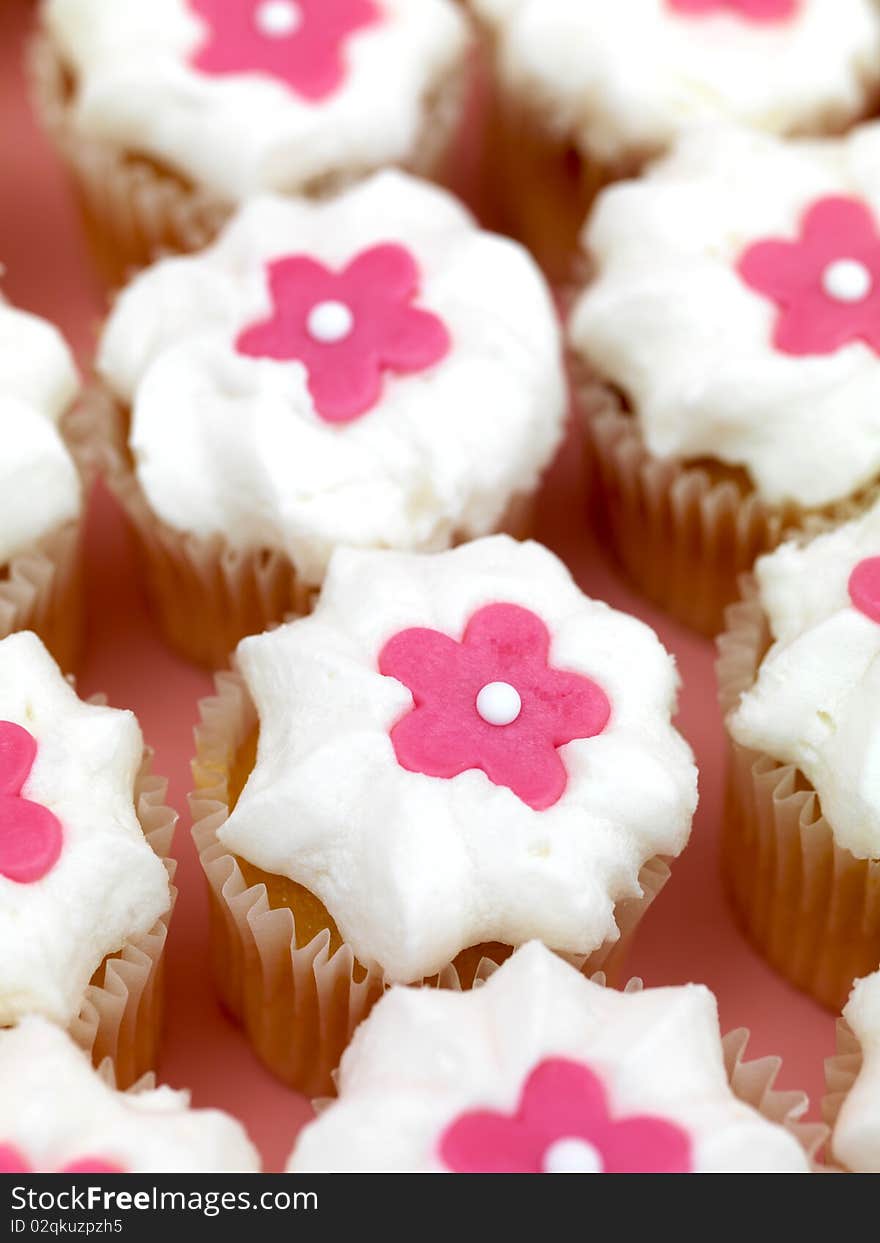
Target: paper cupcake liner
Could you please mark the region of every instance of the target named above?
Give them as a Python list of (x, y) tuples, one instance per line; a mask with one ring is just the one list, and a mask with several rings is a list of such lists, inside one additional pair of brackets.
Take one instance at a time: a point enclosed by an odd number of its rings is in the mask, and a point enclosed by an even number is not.
[[(724, 875), (742, 928), (764, 958), (792, 983), (839, 1014), (856, 979), (871, 973), (880, 961), (880, 861), (858, 859), (838, 844), (822, 812), (818, 794), (797, 767), (745, 748), (729, 737), (729, 765), (722, 854)], [(722, 711), (727, 715), (755, 680), (762, 659), (770, 644), (770, 632), (753, 579), (744, 581), (742, 601), (728, 611), (728, 630), (719, 640), (718, 681)]]
[(134, 1096), (146, 1092), (154, 1091), (158, 1085), (155, 1072), (151, 1071), (143, 1075), (135, 1082), (126, 1088), (121, 1088), (117, 1080), (115, 1068), (112, 1060), (108, 1057), (102, 1060), (100, 1064), (95, 1067), (96, 1072), (105, 1083), (113, 1090), (122, 1090), (128, 1095)]
[[(310, 613), (320, 588), (303, 581), (286, 554), (275, 549), (232, 549), (220, 535), (205, 539), (167, 526), (155, 515), (137, 479), (127, 444), (127, 416), (103, 385), (95, 384), (87, 394), (83, 413), (89, 424), (90, 452), (125, 513), (135, 542), (151, 607), (168, 642), (190, 660), (213, 669), (226, 666), (239, 641), (247, 635), (260, 633), (290, 617)], [(534, 497), (515, 497), (498, 528), (523, 539), (533, 527)]]
[(173, 882), (176, 864), (170, 853), (177, 816), (164, 802), (168, 781), (151, 773), (152, 755), (146, 751), (143, 764), (135, 783), (134, 800), (138, 818), (148, 843), (165, 864), (169, 879), (171, 906), (147, 934), (129, 939), (118, 953), (106, 957), (87, 988), (80, 1011), (69, 1027), (70, 1034), (91, 1058), (96, 1068), (109, 1059), (113, 1066), (116, 1084), (123, 1089), (134, 1084), (155, 1067), (160, 1040), (163, 1010), (163, 957), (168, 928), (177, 894)]
[[(494, 220), (526, 245), (554, 285), (568, 286), (574, 278), (580, 261), (580, 234), (597, 195), (609, 184), (639, 172), (639, 161), (603, 163), (586, 155), (570, 133), (553, 123), (537, 101), (518, 96), (496, 82), (491, 89), (484, 145), (484, 199)], [(487, 34), (489, 74), (498, 54), (492, 36)]]
[(800, 525), (804, 516), (796, 506), (770, 506), (736, 479), (672, 458), (657, 458), (647, 450), (636, 422), (609, 388), (582, 374), (582, 365), (577, 364), (579, 405), (585, 428), (597, 517), (611, 552), (637, 588), (649, 599), (678, 620), (703, 634), (714, 636), (723, 628), (725, 608), (737, 599), (739, 576), (751, 569), (757, 557), (777, 546), (787, 531)]
[(76, 669), (81, 654), (83, 639), (82, 522), (74, 521), (65, 524), (31, 548), (13, 557), (0, 571), (0, 640), (15, 632), (28, 630), (37, 632), (65, 673)]
[(723, 1040), (725, 1066), (732, 1091), (739, 1100), (753, 1108), (769, 1121), (783, 1127), (797, 1139), (815, 1169), (818, 1154), (828, 1135), (828, 1128), (821, 1123), (804, 1122), (803, 1118), (809, 1107), (809, 1099), (805, 1092), (776, 1090), (775, 1084), (782, 1066), (782, 1058), (771, 1055), (754, 1061), (746, 1061), (746, 1052), (750, 1037), (749, 1029), (738, 1029), (727, 1034)]
[[(67, 169), (77, 194), (89, 242), (100, 272), (111, 286), (120, 286), (132, 272), (169, 253), (193, 252), (213, 241), (236, 207), (136, 151), (127, 152), (78, 132), (73, 108), (74, 86), (71, 76), (47, 35), (38, 35), (32, 42), (29, 58), (32, 97), (43, 125)], [(438, 87), (428, 105), (426, 119), (406, 167), (415, 174), (438, 180), (445, 175), (451, 150), (462, 122), (467, 90), (467, 68), (458, 68)], [(334, 194), (375, 170), (370, 167), (354, 167), (344, 173), (318, 178), (300, 191), (311, 198)]]
[(75, 671), (82, 653), (84, 638), (84, 580), (83, 547), (84, 517), (94, 476), (89, 457), (84, 448), (81, 411), (73, 410), (64, 418), (60, 430), (79, 470), (82, 483), (82, 511), (80, 517), (63, 524), (29, 548), (18, 553), (0, 568), (0, 640), (15, 632), (30, 630), (37, 633), (65, 673)]
[[(247, 885), (238, 860), (219, 843), (218, 832), (229, 816), (229, 777), (237, 756), (258, 725), (256, 713), (243, 679), (235, 671), (217, 675), (215, 696), (202, 702), (194, 772), (196, 791), (191, 797), (193, 836), (208, 883), (211, 912), (213, 967), (218, 990), (225, 1007), (242, 1024), (258, 1056), (282, 1081), (316, 1098), (333, 1092), (333, 1073), (352, 1034), (390, 983), (380, 971), (364, 969), (346, 943), (331, 953), (329, 929), (323, 929), (307, 945), (297, 946), (295, 915), (289, 907), (271, 909), (265, 884)], [(647, 862), (639, 876), (643, 897), (621, 903), (616, 913), (620, 937), (587, 956), (565, 956), (588, 976), (601, 969), (612, 976), (620, 971), (622, 959), (636, 926), (670, 876), (664, 859)], [(460, 990), (463, 983), (455, 964), (450, 963), (424, 984)], [(476, 965), (475, 981), (486, 979), (500, 962), (488, 954)]]
[[(836, 1052), (825, 1061), (826, 1094), (822, 1102), (822, 1116), (832, 1136), (845, 1101), (854, 1087), (862, 1069), (863, 1057), (861, 1046), (858, 1039), (845, 1020), (840, 1018), (836, 1027)], [(833, 1150), (830, 1143), (826, 1159), (829, 1169), (841, 1169), (834, 1160)]]

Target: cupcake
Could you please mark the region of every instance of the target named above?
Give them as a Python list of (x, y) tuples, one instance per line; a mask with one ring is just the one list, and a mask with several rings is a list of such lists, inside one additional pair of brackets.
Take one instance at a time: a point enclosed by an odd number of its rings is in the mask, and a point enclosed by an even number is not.
[(84, 490), (67, 440), (75, 438), (71, 408), (80, 384), (71, 354), (56, 329), (41, 319), (13, 307), (0, 296), (0, 425), (5, 428), (4, 449), (0, 466), (0, 638), (19, 630), (37, 630), (66, 670), (75, 666), (82, 640), (82, 618), (80, 549)]
[(488, 149), (489, 171), (503, 198), (500, 206), (508, 225), (531, 246), (555, 279), (569, 277), (581, 223), (596, 193), (610, 182), (639, 173), (650, 159), (665, 153), (685, 131), (719, 121), (741, 123), (770, 134), (823, 136), (840, 132), (871, 113), (880, 95), (880, 13), (874, 0), (650, 0), (609, 3), (605, 0), (470, 0), (483, 25), (496, 80), (496, 102)]
[(810, 1173), (810, 1160), (795, 1122), (807, 1107), (806, 1097), (771, 1090), (778, 1064), (743, 1066), (738, 1059), (745, 1042), (741, 1032), (722, 1042), (715, 998), (699, 985), (619, 992), (587, 979), (536, 942), (524, 946), (479, 989), (462, 995), (440, 990), (393, 988), (356, 1033), (340, 1064), (338, 1098), (301, 1132), (288, 1166), (289, 1172), (536, 1173)]
[(113, 1058), (118, 1081), (125, 1087), (152, 1067), (159, 1028), (161, 959), (173, 897), (169, 853), (175, 817), (162, 803), (167, 783), (153, 776), (134, 714), (80, 700), (36, 636), (26, 631), (0, 640), (0, 1029), (37, 1014), (65, 1028), (96, 1059)]
[(725, 869), (734, 902), (748, 934), (774, 966), (829, 1007), (839, 1012), (855, 978), (869, 974), (880, 960), (880, 792), (874, 771), (880, 735), (877, 692), (880, 659), (880, 504), (858, 518), (807, 543), (791, 541), (757, 562), (755, 580), (747, 586), (744, 601), (730, 611), (728, 632), (722, 639), (718, 678), (731, 741), (730, 793), (725, 834)]
[(335, 546), (436, 550), (501, 529), (526, 533), (532, 496), (563, 434), (568, 404), (557, 320), (546, 286), (533, 262), (517, 244), (480, 231), (461, 206), (445, 192), (394, 171), (383, 172), (327, 202), (265, 198), (249, 203), (204, 254), (161, 261), (121, 294), (103, 336), (97, 364), (102, 384), (91, 400), (93, 435), (107, 447), (106, 473), (135, 530), (156, 612), (170, 641), (186, 655), (217, 668), (241, 639), (292, 613), (307, 613)]
[(538, 938), (586, 972), (615, 969), (625, 943), (687, 841), (696, 804), (697, 774), (689, 748), (672, 724), (678, 681), (673, 661), (646, 625), (583, 596), (562, 564), (541, 546), (498, 535), (432, 556), (342, 549), (335, 554), (315, 613), (239, 645), (235, 671), (218, 677), (217, 697), (203, 704), (195, 768), (194, 835), (209, 885), (213, 914), (215, 971), (224, 1004), (244, 1025), (259, 1055), (278, 1076), (313, 1095), (325, 1092), (350, 1034), (387, 985), (427, 982), (465, 990), (525, 941)]
[(597, 498), (612, 549), (638, 587), (675, 616), (707, 634), (720, 630), (725, 606), (736, 598), (738, 576), (812, 513), (834, 517), (876, 483), (880, 472), (880, 428), (874, 411), (880, 398), (880, 336), (875, 321), (880, 298), (880, 125), (868, 125), (839, 142), (784, 141), (746, 130), (721, 128), (692, 134), (641, 180), (609, 188), (600, 198), (583, 237), (595, 274), (572, 312), (570, 337), (584, 417), (595, 463)]
[(826, 1062), (827, 1095), (823, 1111), (833, 1128), (830, 1146), (830, 1160), (850, 1173), (880, 1173), (880, 972), (857, 982), (844, 1010), (838, 1033), (838, 1054)]
[(32, 1174), (259, 1173), (259, 1157), (239, 1123), (217, 1110), (191, 1110), (188, 1093), (144, 1086), (127, 1093), (115, 1090), (111, 1075), (95, 1072), (82, 1052), (61, 1029), (43, 1019), (31, 1016), (15, 1028), (0, 1031), (0, 1174)]
[(274, 193), (322, 196), (387, 165), (403, 165), (425, 175), (443, 176), (462, 117), (471, 44), (467, 21), (453, 0), (177, 0), (146, 4), (139, 0), (43, 0), (42, 28), (33, 59), (37, 106), (78, 191), (93, 247), (111, 281), (169, 250), (190, 251), (205, 245), (239, 204), (256, 195)]

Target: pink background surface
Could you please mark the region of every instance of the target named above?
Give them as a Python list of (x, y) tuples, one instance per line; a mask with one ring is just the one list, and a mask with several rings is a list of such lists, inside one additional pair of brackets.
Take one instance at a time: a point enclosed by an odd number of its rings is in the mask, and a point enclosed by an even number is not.
[[(267, 1170), (282, 1168), (296, 1133), (310, 1112), (307, 1102), (273, 1080), (252, 1055), (243, 1036), (218, 1008), (209, 979), (206, 900), (201, 873), (190, 838), (186, 800), (197, 699), (211, 692), (211, 676), (188, 665), (166, 649), (146, 612), (121, 516), (101, 486), (90, 509), (88, 543), (89, 636), (86, 658), (78, 683), (83, 694), (105, 691), (114, 706), (134, 709), (156, 754), (156, 770), (170, 778), (169, 800), (182, 814), (175, 845), (180, 895), (169, 938), (167, 1023), (159, 1073), (164, 1082), (191, 1089), (195, 1106), (218, 1106), (240, 1117), (263, 1152)], [(650, 985), (703, 981), (717, 993), (724, 1030), (745, 1025), (752, 1029), (750, 1057), (778, 1054), (785, 1059), (778, 1086), (807, 1090), (815, 1117), (823, 1089), (823, 1059), (834, 1051), (834, 1017), (791, 989), (759, 960), (737, 930), (724, 899), (717, 862), (725, 746), (715, 694), (713, 645), (685, 632), (646, 605), (617, 578), (586, 531), (578, 445), (569, 442), (544, 488), (538, 536), (565, 559), (585, 591), (647, 620), (677, 656), (684, 683), (679, 724), (696, 751), (701, 774), (701, 803), (689, 848), (673, 869), (673, 878), (642, 925), (628, 965)], [(86, 369), (107, 298), (92, 274), (64, 176), (30, 115), (21, 63), (32, 5), (26, 0), (0, 0), (0, 262), (6, 267), (3, 289), (9, 299), (61, 326)]]

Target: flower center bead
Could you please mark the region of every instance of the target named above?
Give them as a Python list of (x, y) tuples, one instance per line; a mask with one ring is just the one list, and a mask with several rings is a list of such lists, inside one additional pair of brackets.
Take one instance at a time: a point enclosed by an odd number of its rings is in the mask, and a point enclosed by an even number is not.
[(477, 712), (486, 723), (496, 726), (506, 726), (518, 719), (522, 709), (521, 697), (515, 687), (505, 682), (498, 681), (487, 684), (480, 691), (476, 700)]
[(302, 14), (298, 5), (291, 0), (265, 0), (255, 9), (254, 20), (259, 33), (269, 38), (284, 38), (295, 32), (302, 22)]
[(598, 1174), (604, 1172), (604, 1164), (600, 1153), (591, 1143), (578, 1138), (564, 1138), (555, 1142), (547, 1149), (542, 1163), (544, 1173)]
[(830, 264), (824, 271), (822, 277), (823, 289), (828, 296), (836, 301), (847, 303), (861, 302), (872, 292), (873, 280), (870, 270), (861, 262), (851, 259), (842, 259)]
[(317, 304), (308, 315), (307, 328), (309, 335), (316, 341), (323, 344), (334, 344), (346, 339), (351, 333), (354, 327), (354, 316), (351, 310), (345, 303), (331, 300)]

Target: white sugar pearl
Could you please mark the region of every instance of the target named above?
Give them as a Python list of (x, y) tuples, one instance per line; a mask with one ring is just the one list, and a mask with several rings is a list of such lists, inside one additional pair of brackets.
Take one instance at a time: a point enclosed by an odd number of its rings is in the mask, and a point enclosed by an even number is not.
[(552, 1144), (546, 1151), (543, 1161), (543, 1173), (604, 1173), (604, 1165), (601, 1155), (597, 1149), (587, 1141), (577, 1138), (563, 1138)]
[(255, 10), (254, 18), (258, 31), (268, 38), (277, 38), (286, 37), (295, 32), (301, 23), (302, 15), (299, 6), (291, 0), (264, 0)]
[(310, 336), (320, 343), (329, 344), (339, 342), (349, 336), (354, 326), (354, 316), (350, 308), (344, 303), (336, 301), (328, 301), (317, 304), (311, 311), (307, 323), (307, 329)]
[(492, 725), (503, 726), (511, 724), (519, 717), (522, 707), (520, 695), (512, 685), (500, 681), (485, 685), (480, 691), (476, 700), (476, 708), (483, 720)]
[(850, 259), (842, 259), (831, 264), (825, 269), (822, 279), (823, 288), (827, 295), (837, 301), (851, 303), (863, 301), (871, 292), (873, 287), (873, 279), (870, 271), (863, 263)]

